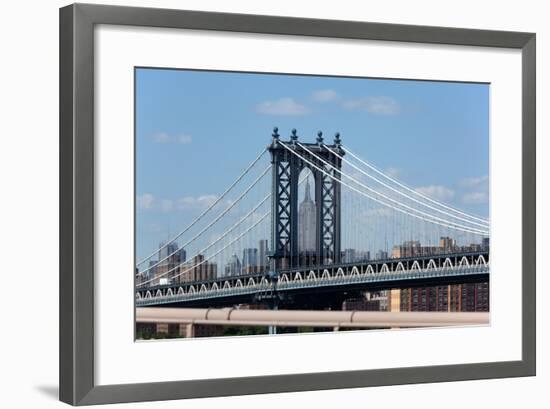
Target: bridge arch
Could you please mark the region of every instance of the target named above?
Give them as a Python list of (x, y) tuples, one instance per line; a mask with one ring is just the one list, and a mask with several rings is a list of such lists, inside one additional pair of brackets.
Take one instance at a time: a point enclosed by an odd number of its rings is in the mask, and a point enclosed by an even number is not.
[(212, 291), (219, 291), (219, 288), (218, 283), (213, 283), (212, 287), (211, 288)]
[(282, 284), (284, 283), (288, 283), (289, 281), (288, 275), (286, 273), (284, 274), (283, 275), (279, 277), (278, 282)]
[(159, 289), (158, 289), (155, 294), (155, 296), (156, 298), (161, 297), (163, 296), (162, 291)]
[(177, 294), (180, 295), (184, 295), (185, 293), (185, 291), (183, 287), (179, 287), (178, 290)]
[(435, 260), (431, 259), (430, 259), (426, 268), (426, 270), (438, 269), (437, 268), (437, 264), (436, 266)]
[(243, 287), (243, 283), (242, 283), (241, 279), (238, 279), (235, 285), (235, 288), (239, 288)]
[(483, 255), (479, 255), (479, 256), (476, 260), (475, 264), (477, 265), (481, 265), (486, 266), (487, 264), (487, 263), (484, 256)]
[(368, 265), (366, 270), (366, 274), (374, 274), (375, 272), (372, 266), (373, 265)]
[(390, 271), (387, 264), (385, 263), (384, 263), (381, 268), (380, 273), (389, 273)]
[(254, 279), (253, 278), (249, 278), (248, 282), (247, 283), (247, 287), (251, 287), (256, 285), (256, 283)]
[(149, 291), (147, 291), (145, 297), (145, 299), (149, 299), (152, 298), (152, 293)]
[(317, 277), (314, 271), (312, 270), (308, 273), (307, 280), (317, 280)]
[(191, 285), (188, 290), (188, 294), (195, 294), (196, 292), (195, 286), (193, 285)]
[(443, 264), (443, 268), (453, 268), (453, 264), (451, 260), (449, 259), (451, 258), (446, 258)]
[(396, 269), (394, 270), (397, 272), (404, 272), (405, 270), (405, 268), (402, 262), (399, 262), (397, 265)]
[(470, 264), (466, 256), (463, 256), (460, 261), (459, 266), (466, 266), (466, 267), (470, 266)]
[(199, 293), (203, 293), (208, 291), (208, 290), (205, 284), (202, 284), (199, 290)]
[(141, 295), (138, 291), (136, 294), (136, 298), (137, 300), (141, 300)]
[(352, 270), (351, 271), (351, 277), (355, 276), (359, 276), (360, 274), (358, 269), (357, 266), (353, 266)]
[(411, 270), (414, 271), (421, 271), (421, 267), (418, 261), (419, 260), (415, 260), (412, 265)]
[(345, 276), (345, 274), (342, 268), (340, 268), (342, 267), (338, 268), (336, 275), (336, 278), (344, 278)]
[(229, 281), (225, 281), (223, 286), (223, 290), (227, 290), (231, 288), (231, 285)]
[(173, 295), (173, 291), (170, 287), (167, 291), (166, 296), (169, 297), (173, 296), (174, 294)]
[(323, 280), (328, 279), (332, 278), (331, 277), (330, 273), (328, 269), (324, 269), (322, 275), (322, 277), (321, 277)]

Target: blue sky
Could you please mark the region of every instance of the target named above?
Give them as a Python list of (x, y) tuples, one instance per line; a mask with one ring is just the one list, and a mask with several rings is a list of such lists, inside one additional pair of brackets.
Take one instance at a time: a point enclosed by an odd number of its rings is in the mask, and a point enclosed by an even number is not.
[(142, 257), (156, 248), (159, 242), (175, 234), (196, 216), (211, 198), (223, 191), (270, 141), (273, 126), (278, 126), (282, 138), (287, 138), (295, 127), (302, 141), (313, 142), (317, 131), (322, 130), (329, 142), (336, 131), (340, 132), (344, 143), (365, 159), (412, 187), (461, 209), (483, 216), (488, 216), (489, 124), (489, 84), (475, 84), (354, 78), (235, 73), (180, 70), (136, 69), (136, 196), (137, 258)]

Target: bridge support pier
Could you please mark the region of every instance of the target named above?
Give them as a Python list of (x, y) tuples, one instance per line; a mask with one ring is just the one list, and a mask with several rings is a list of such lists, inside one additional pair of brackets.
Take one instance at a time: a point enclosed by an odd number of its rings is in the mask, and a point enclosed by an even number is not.
[(185, 338), (194, 338), (195, 334), (194, 335), (195, 330), (194, 325), (193, 323), (187, 323), (189, 324), (184, 324), (185, 326)]

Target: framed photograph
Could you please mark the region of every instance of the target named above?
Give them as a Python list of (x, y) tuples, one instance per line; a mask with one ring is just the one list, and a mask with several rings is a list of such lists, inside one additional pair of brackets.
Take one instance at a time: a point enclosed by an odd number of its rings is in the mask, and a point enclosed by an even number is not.
[(535, 375), (535, 33), (525, 33), (112, 6), (75, 4), (60, 9), (60, 400), (75, 405), (314, 390)]

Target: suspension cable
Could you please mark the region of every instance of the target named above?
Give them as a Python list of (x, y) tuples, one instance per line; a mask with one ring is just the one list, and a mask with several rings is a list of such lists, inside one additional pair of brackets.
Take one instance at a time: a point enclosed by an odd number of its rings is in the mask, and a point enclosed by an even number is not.
[(447, 223), (452, 226), (456, 226), (462, 228), (480, 232), (486, 232), (473, 227), (467, 226), (443, 219), (420, 210), (416, 209), (389, 197), (378, 191), (367, 186), (361, 182), (343, 172), (322, 158), (312, 152), (306, 147), (298, 142), (296, 143), (312, 156), (318, 160), (329, 166), (341, 175), (349, 179), (358, 185), (382, 197), (387, 200), (403, 207), (407, 209), (442, 222)]
[(483, 224), (475, 222), (459, 216), (454, 215), (438, 208), (425, 203), (387, 184), (374, 176), (369, 174), (349, 161), (325, 144), (321, 145), (326, 148), (326, 149), (344, 162), (348, 164), (366, 176), (374, 180), (382, 185), (387, 188), (403, 196), (408, 199), (413, 201), (421, 205), (429, 208), (438, 212), (462, 221), (470, 224), (479, 226), (485, 228), (489, 227), (487, 221)]
[(414, 214), (408, 212), (400, 208), (393, 206), (382, 201), (381, 200), (371, 196), (366, 193), (355, 188), (347, 184), (330, 174), (313, 163), (304, 158), (293, 150), (288, 147), (284, 144), (281, 144), (282, 146), (294, 155), (315, 168), (338, 183), (347, 187), (362, 195), (383, 205), (391, 208), (402, 213), (418, 218), (431, 223), (440, 225), (451, 228), (457, 230), (462, 230), (471, 233), (483, 236), (487, 236), (488, 232), (478, 230), (468, 229), (463, 229), (433, 220), (424, 218), (424, 217)]
[[(242, 194), (225, 209), (212, 221), (199, 232), (180, 247), (184, 248), (201, 236), (215, 224), (232, 209), (235, 205), (239, 203), (242, 199), (263, 177), (271, 168), (270, 164), (252, 183)], [(154, 268), (178, 252), (180, 250), (179, 248), (173, 252), (162, 259), (161, 259), (154, 264), (145, 269), (140, 272), (145, 273)], [(262, 203), (266, 201), (269, 196), (262, 201)]]
[(160, 251), (179, 238), (197, 223), (213, 208), (235, 187), (263, 156), (267, 150), (265, 147), (257, 157), (241, 174), (218, 198), (191, 223), (179, 233), (148, 256), (141, 260), (142, 261), (137, 262), (136, 267), (140, 266), (155, 255)]
[[(203, 264), (220, 253), (255, 227), (271, 213), (268, 210), (262, 217), (246, 230), (222, 248), (215, 253), (201, 261), (200, 263), (196, 264), (172, 277), (170, 278), (176, 278), (197, 267)], [(153, 278), (139, 284), (138, 286), (140, 287), (158, 279), (176, 270), (185, 264), (185, 262), (179, 264), (171, 269)], [(218, 239), (211, 244), (206, 248), (200, 251), (199, 254), (204, 251), (211, 247), (220, 240)]]
[[(213, 242), (206, 247), (198, 251), (196, 255), (192, 258), (209, 249), (222, 240), (230, 233), (234, 230), (260, 207), (265, 201), (271, 197), (271, 193), (267, 195), (251, 210), (236, 223), (232, 226)], [(186, 263), (184, 261), (177, 266), (166, 272), (153, 278), (139, 284), (138, 286), (142, 286), (166, 275), (173, 271), (184, 264)], [(221, 252), (234, 243), (235, 240), (225, 246), (217, 253), (211, 256), (209, 256), (208, 260)], [(304, 177), (299, 181), (299, 186), (307, 179)], [(251, 229), (249, 229), (239, 236), (240, 239), (243, 235), (247, 232)], [(260, 221), (264, 219), (269, 212), (261, 218)], [(252, 226), (253, 227), (259, 223), (259, 222)], [(176, 276), (171, 278), (178, 277)], [(141, 272), (142, 274), (145, 272)]]
[(489, 224), (488, 220), (463, 212), (457, 209), (438, 201), (431, 198), (430, 197), (419, 192), (402, 183), (381, 171), (374, 166), (363, 160), (355, 154), (346, 146), (344, 149), (348, 154), (367, 167), (401, 187), (435, 204), (466, 217)]

